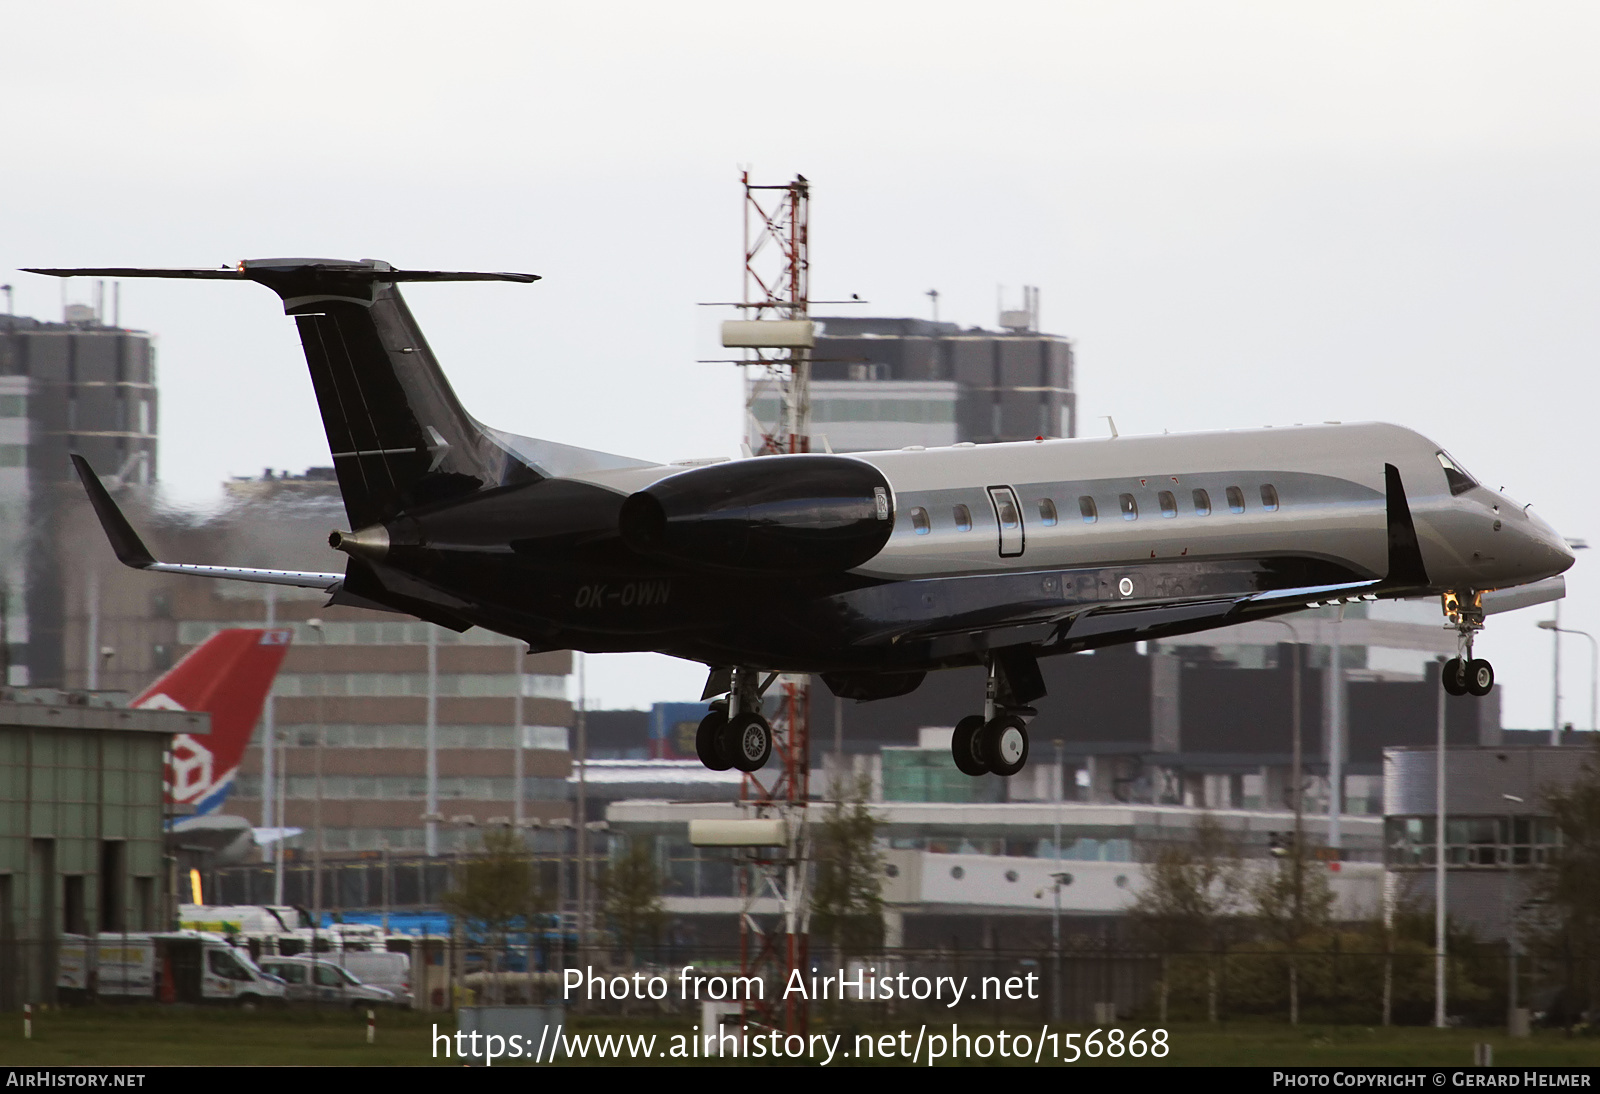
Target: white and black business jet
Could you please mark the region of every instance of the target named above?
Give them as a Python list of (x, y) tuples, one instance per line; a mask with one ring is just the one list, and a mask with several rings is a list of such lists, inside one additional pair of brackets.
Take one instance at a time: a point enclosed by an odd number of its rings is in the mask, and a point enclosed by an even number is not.
[(710, 708), (696, 740), (708, 767), (759, 770), (773, 747), (760, 696), (777, 673), (818, 673), (836, 695), (868, 701), (911, 692), (931, 669), (983, 664), (990, 675), (982, 713), (961, 720), (954, 737), (955, 763), (968, 774), (1015, 774), (1027, 762), (1029, 705), (1045, 693), (1037, 658), (1214, 628), (1340, 601), (1437, 595), (1460, 636), (1460, 655), (1445, 665), (1444, 687), (1454, 694), (1487, 694), (1494, 671), (1471, 651), (1491, 591), (1545, 582), (1521, 602), (1554, 598), (1573, 558), (1559, 534), (1524, 507), (1483, 486), (1431, 440), (1395, 425), (1357, 424), (1089, 440), (1055, 440), (841, 455), (777, 455), (688, 466), (651, 463), (508, 434), (480, 424), (457, 401), (397, 288), (402, 282), (468, 280), (534, 281), (532, 274), (402, 271), (374, 260), (264, 259), (217, 269), (51, 269), (33, 273), (250, 280), (276, 291), (298, 324), (350, 525), (328, 541), (347, 556), (342, 575), (161, 563), (145, 547), (81, 456), (76, 466), (121, 562), (140, 569), (320, 588), (337, 604), (401, 612), (461, 631), (476, 625), (525, 641), (533, 650), (656, 651), (707, 664)]

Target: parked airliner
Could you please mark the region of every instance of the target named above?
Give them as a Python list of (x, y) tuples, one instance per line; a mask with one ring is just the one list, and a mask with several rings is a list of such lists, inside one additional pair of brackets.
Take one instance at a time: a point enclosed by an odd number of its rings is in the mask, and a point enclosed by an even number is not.
[(537, 281), (533, 274), (400, 271), (379, 260), (263, 259), (215, 269), (36, 269), (55, 275), (251, 280), (276, 291), (299, 328), (351, 528), (331, 534), (330, 545), (347, 556), (344, 573), (310, 573), (157, 562), (81, 456), (76, 465), (120, 560), (139, 569), (323, 588), (336, 603), (399, 612), (459, 630), (478, 625), (527, 642), (532, 650), (657, 651), (707, 664), (710, 708), (696, 739), (701, 760), (715, 769), (759, 770), (773, 748), (760, 697), (778, 673), (818, 673), (837, 696), (866, 700), (908, 693), (933, 669), (983, 664), (989, 671), (982, 712), (960, 720), (952, 743), (956, 764), (969, 774), (1015, 774), (1027, 762), (1029, 705), (1045, 693), (1037, 658), (1191, 632), (1353, 599), (1437, 596), (1460, 637), (1460, 655), (1444, 667), (1447, 691), (1483, 695), (1493, 687), (1493, 669), (1471, 650), (1491, 591), (1545, 582), (1525, 603), (1560, 596), (1559, 576), (1574, 561), (1561, 536), (1525, 507), (1484, 486), (1436, 443), (1398, 425), (1358, 424), (1101, 439), (1052, 440), (845, 455), (797, 454), (668, 466), (513, 435), (480, 424), (460, 406), (397, 288), (401, 283), (460, 280)]

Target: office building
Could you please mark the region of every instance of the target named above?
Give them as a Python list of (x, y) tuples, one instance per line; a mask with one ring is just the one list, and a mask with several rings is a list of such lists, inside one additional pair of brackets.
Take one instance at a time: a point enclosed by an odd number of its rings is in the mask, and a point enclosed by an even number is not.
[(66, 687), (66, 621), (71, 577), (56, 546), (66, 534), (61, 506), (78, 487), (68, 453), (81, 452), (104, 474), (127, 484), (149, 484), (156, 474), (158, 412), (153, 341), (148, 334), (104, 322), (99, 307), (68, 304), (63, 322), (48, 322), (12, 315), (0, 315), (0, 659), (0, 684)]
[[(816, 344), (812, 351), (811, 418), (812, 448), (846, 452), (1023, 440), (1076, 436), (1075, 374), (1072, 344), (1064, 337), (1038, 332), (1035, 312), (1004, 312), (1002, 329), (995, 331), (916, 319), (828, 317), (817, 320)], [(759, 449), (758, 422), (770, 427), (779, 417), (779, 401), (753, 369), (746, 382), (754, 422), (747, 422), (747, 438), (753, 449)]]

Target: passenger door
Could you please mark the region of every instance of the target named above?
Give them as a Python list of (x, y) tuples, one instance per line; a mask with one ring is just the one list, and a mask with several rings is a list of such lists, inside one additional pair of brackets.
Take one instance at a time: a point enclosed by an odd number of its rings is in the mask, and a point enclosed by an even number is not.
[(999, 529), (999, 541), (998, 548), (1000, 557), (1019, 557), (1024, 553), (1025, 539), (1020, 506), (1014, 490), (1008, 486), (992, 486), (988, 491), (996, 516)]

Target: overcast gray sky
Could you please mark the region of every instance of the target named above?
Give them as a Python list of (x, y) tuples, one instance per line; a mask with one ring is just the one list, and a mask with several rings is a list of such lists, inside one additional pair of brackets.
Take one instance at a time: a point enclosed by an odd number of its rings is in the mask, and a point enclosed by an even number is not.
[[(96, 4), (3, 2), (0, 278), (15, 285), (19, 313), (59, 318), (60, 286), (13, 270), (26, 265), (209, 264), (276, 255), (380, 257), (402, 266), (531, 270), (547, 278), (535, 286), (416, 286), (406, 293), (469, 410), (502, 429), (657, 459), (734, 453), (741, 433), (737, 370), (693, 362), (716, 353), (707, 301), (739, 293), (740, 166), (773, 183), (803, 172), (813, 183), (814, 296), (862, 295), (873, 314), (928, 315), (927, 289), (940, 290), (942, 318), (993, 325), (997, 285), (1041, 287), (1045, 328), (1076, 340), (1083, 431), (1111, 413), (1124, 433), (1380, 418), (1419, 429), (1573, 537), (1597, 536), (1582, 478), (1595, 464), (1596, 255), (1600, 255), (1600, 7), (1581, 3), (942, 3)], [(250, 285), (148, 282), (123, 285), (122, 320), (161, 339), (162, 478), (179, 499), (204, 504), (226, 476), (328, 462), (295, 331), (271, 295)], [(1497, 663), (1508, 726), (1549, 725), (1551, 647), (1534, 610), (1494, 619), (1479, 649)], [(604, 705), (696, 696), (700, 670), (641, 655), (592, 659), (591, 690)], [(1600, 628), (1591, 561), (1570, 572), (1564, 623)], [(1588, 644), (1572, 639), (1564, 673), (1567, 716), (1588, 722)]]

